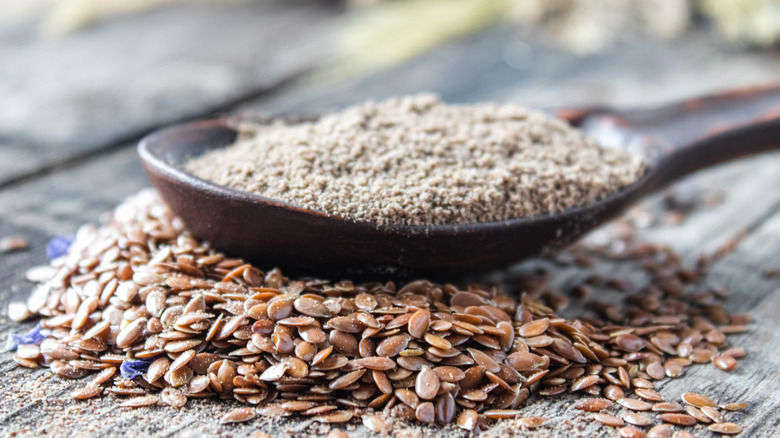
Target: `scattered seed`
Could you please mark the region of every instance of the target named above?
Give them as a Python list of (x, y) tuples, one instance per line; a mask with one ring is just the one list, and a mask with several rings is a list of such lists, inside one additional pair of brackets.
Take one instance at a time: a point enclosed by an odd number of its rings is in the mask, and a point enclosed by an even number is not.
[(575, 408), (589, 412), (596, 412), (605, 410), (610, 408), (613, 404), (612, 402), (606, 399), (594, 398), (590, 398), (588, 399), (582, 400), (575, 404)]
[(708, 406), (715, 407), (716, 405), (712, 400), (707, 397), (700, 394), (694, 393), (686, 393), (681, 396), (682, 401), (693, 406), (701, 408), (701, 407)]
[(642, 431), (638, 429), (631, 427), (626, 426), (619, 429), (619, 433), (620, 437), (625, 438), (643, 438), (647, 435)]
[(638, 388), (633, 392), (637, 395), (646, 400), (657, 402), (663, 401), (663, 397), (656, 390), (642, 388)]
[(19, 236), (8, 236), (0, 239), (0, 253), (16, 251), (28, 248), (27, 240), (23, 237)]
[(81, 400), (82, 399), (87, 399), (98, 396), (102, 393), (103, 389), (102, 387), (95, 385), (88, 385), (88, 386), (80, 388), (76, 390), (71, 393), (72, 398)]
[(738, 434), (742, 431), (742, 427), (734, 423), (716, 423), (708, 426), (708, 430), (718, 433), (723, 434), (730, 435), (734, 435)]
[(673, 427), (668, 424), (661, 424), (653, 427), (647, 432), (647, 438), (673, 438), (674, 432)]
[(427, 424), (433, 424), (436, 418), (436, 414), (434, 405), (430, 402), (424, 402), (419, 404), (415, 410), (415, 416), (417, 420)]
[(546, 423), (546, 418), (538, 416), (530, 416), (528, 417), (521, 417), (516, 421), (522, 426), (531, 429), (540, 427)]
[(701, 412), (708, 417), (714, 422), (721, 423), (725, 422), (725, 418), (716, 408), (708, 406), (703, 406), (705, 407), (700, 408)]
[(647, 426), (653, 423), (652, 419), (646, 415), (634, 412), (627, 412), (622, 415), (622, 419), (627, 423), (637, 426)]
[(710, 418), (701, 412), (701, 410), (691, 405), (684, 406), (686, 413), (694, 418), (700, 423), (708, 424), (712, 422)]
[[(615, 402), (631, 410), (661, 412), (672, 424), (687, 424), (689, 418), (722, 423), (723, 417), (708, 398), (691, 393), (683, 396), (690, 416), (680, 404), (663, 402), (652, 381), (681, 375), (691, 363), (713, 362), (720, 369), (732, 369), (745, 352), (738, 347), (722, 351), (728, 334), (744, 331), (751, 320), (743, 315), (729, 315), (710, 301), (682, 296), (683, 285), (700, 281), (683, 272), (677, 261), (659, 262), (667, 250), (645, 245), (628, 257), (644, 265), (654, 279), (647, 295), (627, 299), (625, 306), (596, 304), (597, 318), (565, 321), (529, 293), (517, 299), (485, 287), (458, 288), (419, 280), (405, 285), (289, 279), (276, 269), (265, 273), (239, 260), (229, 259), (181, 231), (181, 225), (157, 200), (133, 209), (139, 216), (118, 215), (102, 228), (87, 230), (74, 246), (85, 253), (67, 255), (79, 265), (77, 271), (57, 264), (29, 272), (38, 285), (26, 302), (9, 305), (9, 317), (17, 321), (44, 314), (40, 327), (49, 331), (40, 342), (20, 345), (12, 359), (21, 366), (33, 368), (48, 365), (54, 375), (72, 379), (99, 372), (89, 385), (73, 392), (73, 398), (93, 398), (105, 393), (132, 397), (121, 405), (137, 407), (160, 403), (179, 408), (195, 397), (218, 397), (253, 404), (275, 402), (260, 408), (264, 415), (304, 415), (321, 422), (347, 422), (360, 409), (399, 409), (425, 423), (452, 423), (471, 431), (483, 430), (487, 418), (516, 418), (517, 425), (532, 428), (545, 422), (539, 417), (520, 417), (519, 407), (533, 394), (551, 396), (577, 390), (598, 397), (578, 401), (574, 408), (595, 413), (593, 418), (641, 426), (649, 425), (646, 415), (625, 411), (622, 419), (603, 413)], [(517, 280), (519, 285), (554, 304), (562, 302), (546, 285), (544, 274), (532, 275), (536, 285)], [(227, 423), (260, 413), (252, 408), (227, 414)], [(375, 417), (362, 416), (370, 430), (388, 430)], [(130, 380), (116, 375), (121, 366), (123, 377), (131, 367), (141, 374)], [(726, 404), (724, 410), (742, 409), (744, 404)], [(626, 436), (637, 436), (634, 428), (626, 427)], [(102, 242), (103, 230), (114, 237)], [(665, 272), (682, 272), (668, 279)], [(148, 393), (162, 388), (159, 397)]]
[(623, 420), (613, 415), (604, 413), (593, 413), (593, 418), (603, 424), (610, 426), (616, 427), (623, 426), (624, 422)]
[(187, 396), (182, 392), (176, 389), (172, 388), (164, 388), (161, 392), (160, 398), (163, 403), (173, 408), (180, 408), (187, 404)]
[(678, 403), (674, 402), (662, 402), (660, 403), (656, 403), (652, 408), (653, 411), (660, 412), (672, 413), (681, 412), (684, 410), (684, 407)]
[(415, 381), (415, 392), (422, 400), (430, 400), (434, 398), (439, 390), (440, 382), (438, 377), (434, 371), (430, 367), (424, 366), (419, 372)]
[(223, 416), (220, 420), (220, 424), (236, 423), (245, 422), (256, 418), (258, 414), (255, 408), (236, 408)]
[(638, 399), (623, 398), (618, 400), (617, 399), (617, 403), (629, 409), (636, 411), (648, 411), (652, 408), (652, 404)]
[(744, 403), (726, 403), (721, 406), (722, 409), (729, 411), (740, 411), (746, 408), (748, 404)]
[(133, 407), (133, 408), (150, 406), (158, 404), (159, 400), (160, 400), (158, 396), (148, 395), (150, 396), (145, 396), (135, 397), (127, 400), (121, 403), (120, 406), (127, 407)]
[(712, 359), (714, 365), (718, 368), (724, 371), (732, 371), (736, 369), (738, 364), (737, 360), (732, 356), (723, 355), (719, 355)]
[(697, 424), (697, 420), (693, 417), (689, 415), (676, 413), (665, 413), (659, 415), (658, 418), (663, 421), (669, 423), (681, 426), (694, 426)]
[(363, 415), (362, 420), (363, 424), (370, 430), (375, 433), (386, 434), (390, 432), (391, 428), (389, 424), (383, 419), (377, 415)]

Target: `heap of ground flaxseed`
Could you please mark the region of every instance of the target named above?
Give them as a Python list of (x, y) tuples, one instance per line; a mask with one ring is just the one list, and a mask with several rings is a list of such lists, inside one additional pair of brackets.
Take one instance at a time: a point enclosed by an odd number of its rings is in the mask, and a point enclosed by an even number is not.
[[(629, 249), (620, 256), (638, 260), (652, 278), (650, 287), (627, 297), (624, 306), (593, 304), (600, 317), (565, 320), (536, 297), (547, 297), (550, 303), (562, 302), (546, 285), (543, 274), (518, 280), (528, 292), (517, 299), (491, 288), (474, 285), (465, 288), (420, 280), (405, 284), (336, 282), (286, 278), (276, 269), (266, 272), (215, 251), (191, 237), (152, 192), (144, 192), (123, 203), (102, 227), (82, 227), (73, 242), (53, 241), (51, 265), (31, 270), (27, 275), (38, 284), (26, 303), (12, 303), (8, 315), (17, 321), (40, 315), (40, 325), (30, 333), (9, 339), (16, 363), (25, 367), (47, 366), (58, 376), (71, 379), (93, 378), (71, 395), (79, 400), (108, 394), (122, 398), (121, 406), (140, 407), (161, 404), (179, 408), (191, 398), (232, 398), (248, 404), (225, 415), (222, 423), (247, 421), (259, 415), (303, 415), (324, 423), (349, 422), (357, 413), (372, 431), (387, 431), (391, 426), (384, 412), (425, 423), (455, 423), (463, 429), (478, 431), (495, 419), (514, 418), (529, 429), (544, 424), (545, 418), (523, 415), (522, 407), (533, 397), (548, 397), (574, 392), (585, 398), (575, 406), (606, 426), (624, 426), (621, 436), (644, 436), (643, 427), (654, 437), (669, 436), (670, 424), (682, 427), (711, 422), (710, 429), (722, 433), (738, 433), (742, 428), (725, 420), (729, 411), (743, 409), (744, 405), (718, 404), (699, 394), (684, 394), (681, 404), (666, 401), (654, 388), (657, 381), (677, 377), (691, 364), (711, 362), (722, 370), (733, 370), (744, 350), (727, 348), (726, 334), (746, 330), (747, 316), (726, 314), (717, 303), (717, 290), (685, 294), (685, 284), (700, 282), (706, 273), (703, 266), (696, 270), (682, 269), (675, 254), (646, 244)], [(589, 277), (586, 283), (606, 282), (616, 288), (628, 287), (619, 281)], [(575, 249), (572, 259), (586, 262), (588, 256)], [(582, 284), (577, 292), (587, 294), (588, 284)]]
[(430, 94), (393, 99), (380, 103), (369, 102), (324, 116), (317, 122), (288, 125), (280, 121), (267, 125), (240, 125), (241, 136), (237, 144), (193, 158), (185, 167), (193, 174), (216, 183), (304, 207), (360, 221), (414, 225), (453, 224), (494, 221), (551, 213), (591, 203), (634, 182), (644, 170), (643, 159), (620, 150), (603, 148), (579, 131), (542, 113), (513, 105), (482, 104), (465, 106), (444, 105)]

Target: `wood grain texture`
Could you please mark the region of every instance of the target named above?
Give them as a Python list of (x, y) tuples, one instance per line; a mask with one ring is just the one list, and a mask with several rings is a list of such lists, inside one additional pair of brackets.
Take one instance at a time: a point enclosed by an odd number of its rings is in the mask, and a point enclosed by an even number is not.
[[(676, 98), (723, 86), (773, 77), (773, 61), (742, 54), (741, 59), (752, 59), (734, 67), (711, 52), (699, 53), (703, 41), (681, 43), (681, 54), (669, 48), (657, 57), (675, 56), (665, 68), (636, 55), (613, 54), (594, 59), (577, 59), (545, 47), (529, 72), (510, 71), (501, 62), (501, 43), (512, 35), (495, 30), (477, 38), (451, 43), (406, 65), (360, 79), (335, 84), (327, 82), (300, 83), (243, 107), (254, 110), (302, 110), (338, 106), (368, 97), (380, 97), (421, 90), (437, 91), (454, 101), (532, 99), (573, 102), (588, 99), (633, 104), (651, 100), (657, 91), (665, 98)], [(677, 399), (682, 392), (700, 391), (720, 401), (744, 401), (751, 404), (745, 412), (732, 417), (749, 428), (742, 436), (772, 437), (780, 423), (779, 379), (780, 323), (776, 316), (780, 306), (780, 280), (764, 278), (763, 270), (780, 267), (780, 191), (780, 154), (745, 159), (698, 175), (674, 187), (679, 192), (721, 191), (725, 197), (722, 204), (697, 210), (685, 221), (676, 225), (665, 222), (660, 195), (647, 200), (632, 216), (646, 211), (660, 219), (641, 231), (641, 237), (669, 244), (693, 261), (702, 252), (712, 253), (733, 238), (742, 237), (735, 250), (715, 263), (710, 278), (733, 292), (725, 304), (727, 310), (752, 313), (756, 320), (750, 333), (731, 337), (729, 342), (745, 347), (749, 355), (734, 373), (722, 372), (709, 365), (688, 368), (683, 378), (663, 383), (660, 391), (669, 399)], [(323, 436), (324, 428), (305, 419), (277, 420), (262, 418), (246, 424), (220, 427), (217, 419), (236, 404), (216, 401), (190, 401), (186, 408), (177, 412), (166, 408), (137, 409), (119, 408), (115, 397), (77, 403), (69, 398), (69, 392), (81, 384), (50, 377), (45, 369), (32, 371), (16, 368), (9, 353), (1, 352), (0, 359), (0, 431), (18, 436), (34, 436), (46, 433), (58, 436), (247, 436), (255, 430), (275, 436)], [(51, 235), (73, 233), (83, 222), (93, 222), (125, 197), (148, 185), (130, 145), (0, 191), (0, 236), (23, 235), (30, 241), (31, 250), (0, 255), (0, 337), (29, 328), (33, 323), (13, 324), (5, 316), (8, 301), (26, 298), (31, 286), (22, 279), (25, 268), (46, 262), (43, 247)], [(565, 437), (617, 436), (617, 432), (587, 419), (573, 409), (574, 396), (549, 400), (531, 399), (523, 413), (550, 418), (548, 425), (527, 435)], [(576, 267), (558, 268), (554, 276), (554, 285), (563, 292), (593, 271)], [(644, 280), (637, 270), (625, 264), (607, 264), (595, 268), (602, 273), (630, 277), (639, 288)], [(415, 427), (402, 431), (410, 436), (467, 436), (461, 430)], [(513, 421), (500, 421), (484, 434), (490, 438), (522, 435)], [(726, 69), (716, 75), (703, 75), (684, 61), (686, 57)], [(578, 78), (589, 78), (612, 91), (602, 95), (583, 85), (583, 94), (576, 94)], [(634, 78), (654, 78), (643, 70), (656, 67), (657, 84), (648, 89)], [(357, 422), (348, 431), (352, 438), (373, 436)], [(571, 317), (583, 313), (584, 305), (574, 300), (564, 315)], [(517, 266), (515, 271), (551, 264), (536, 259)], [(620, 301), (621, 294), (599, 291), (599, 298)], [(705, 429), (697, 428), (696, 436), (711, 436)]]
[(57, 40), (43, 40), (31, 35), (0, 35), (0, 185), (63, 161), (72, 160), (99, 149), (114, 146), (162, 125), (222, 109), (238, 100), (263, 93), (314, 67), (329, 57), (333, 33), (343, 11), (332, 2), (274, 0), (238, 2), (190, 2), (95, 25)]
[(491, 100), (543, 107), (593, 105), (636, 106), (651, 106), (736, 86), (779, 80), (780, 58), (759, 53), (731, 52), (714, 42), (711, 36), (703, 32), (693, 33), (687, 38), (670, 42), (642, 39), (630, 40), (601, 54), (584, 57), (571, 54), (557, 47), (541, 36), (531, 34), (520, 36), (518, 31), (499, 27), (485, 31), (473, 37), (446, 43), (428, 53), (403, 64), (374, 74), (347, 79), (312, 77), (307, 81), (301, 81), (272, 95), (249, 101), (239, 106), (239, 111), (254, 112), (316, 112), (335, 108), (368, 99), (384, 99), (395, 95), (433, 91), (449, 102), (468, 102)]

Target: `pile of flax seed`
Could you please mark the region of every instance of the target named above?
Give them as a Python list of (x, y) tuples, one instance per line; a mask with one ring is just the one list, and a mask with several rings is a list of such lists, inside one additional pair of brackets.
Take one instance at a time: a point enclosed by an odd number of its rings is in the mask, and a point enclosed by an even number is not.
[[(221, 423), (247, 422), (259, 416), (303, 416), (324, 424), (361, 422), (373, 432), (389, 432), (399, 420), (457, 427), (476, 433), (505, 418), (524, 428), (546, 427), (546, 417), (524, 413), (539, 399), (574, 394), (581, 398), (574, 407), (593, 420), (618, 429), (623, 437), (682, 437), (697, 424), (722, 434), (740, 433), (741, 427), (728, 419), (746, 405), (687, 392), (680, 400), (666, 400), (655, 385), (681, 376), (688, 367), (702, 365), (733, 371), (746, 352), (728, 346), (727, 335), (748, 330), (750, 317), (725, 313), (719, 303), (723, 292), (706, 285), (706, 258), (693, 268), (682, 267), (679, 257), (668, 249), (647, 244), (627, 244), (623, 250), (577, 247), (559, 257), (583, 264), (627, 260), (643, 268), (650, 281), (640, 288), (622, 280), (590, 276), (574, 289), (577, 295), (588, 296), (592, 287), (605, 286), (626, 291), (623, 305), (591, 302), (592, 316), (566, 320), (557, 313), (567, 299), (549, 288), (549, 274), (542, 271), (519, 275), (511, 281), (520, 294), (509, 294), (494, 286), (438, 284), (422, 279), (407, 283), (334, 281), (286, 277), (277, 268), (268, 271), (222, 254), (191, 236), (153, 191), (144, 191), (122, 203), (103, 225), (82, 227), (64, 254), (27, 274), (37, 284), (26, 302), (11, 303), (8, 314), (15, 320), (39, 319), (39, 325), (29, 333), (13, 338), (14, 360), (25, 368), (47, 367), (59, 377), (84, 381), (72, 398), (114, 397), (126, 408), (160, 405), (181, 408), (194, 398), (234, 399), (246, 405), (224, 414)], [(345, 436), (345, 431), (333, 429), (332, 436)]]

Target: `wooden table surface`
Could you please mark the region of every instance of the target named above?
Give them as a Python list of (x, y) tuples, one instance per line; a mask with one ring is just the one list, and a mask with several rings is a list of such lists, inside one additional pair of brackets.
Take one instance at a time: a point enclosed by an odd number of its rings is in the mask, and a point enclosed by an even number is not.
[[(229, 4), (197, 3), (169, 7), (96, 25), (56, 41), (40, 40), (28, 29), (0, 30), (0, 237), (20, 235), (29, 240), (29, 250), (0, 255), (0, 338), (29, 328), (33, 323), (16, 324), (7, 320), (7, 302), (24, 299), (31, 289), (24, 279), (25, 269), (45, 262), (44, 245), (53, 235), (73, 233), (80, 224), (95, 221), (125, 197), (149, 185), (133, 149), (139, 136), (173, 122), (224, 113), (316, 111), (406, 93), (432, 90), (453, 103), (492, 100), (537, 105), (589, 104), (650, 105), (729, 87), (779, 79), (780, 59), (776, 54), (731, 50), (718, 45), (706, 31), (693, 32), (675, 43), (632, 39), (600, 55), (579, 58), (550, 45), (542, 35), (520, 35), (510, 28), (498, 26), (469, 37), (445, 42), (428, 53), (383, 70), (338, 79), (315, 74), (332, 60), (338, 31), (346, 20), (344, 11), (330, 3), (268, 1)], [(711, 280), (732, 291), (725, 308), (754, 315), (752, 331), (729, 338), (732, 344), (743, 346), (749, 353), (734, 373), (721, 372), (710, 365), (690, 367), (682, 378), (662, 383), (660, 391), (670, 400), (691, 389), (728, 401), (745, 401), (751, 406), (736, 418), (748, 428), (741, 436), (776, 436), (780, 421), (780, 317), (780, 280), (763, 276), (765, 270), (780, 268), (780, 154), (768, 154), (725, 165), (696, 175), (672, 188), (683, 196), (722, 193), (722, 203), (698, 209), (679, 224), (667, 221), (659, 195), (648, 199), (634, 214), (656, 218), (640, 231), (641, 238), (670, 245), (690, 261), (738, 239), (736, 247), (713, 265)], [(75, 403), (68, 394), (76, 384), (49, 377), (46, 370), (17, 369), (10, 353), (0, 352), (0, 433), (10, 436), (30, 436), (46, 433), (62, 436), (158, 435), (163, 436), (245, 436), (255, 430), (292, 436), (317, 434), (322, 431), (306, 420), (264, 421), (222, 428), (216, 420), (230, 407), (218, 402), (191, 402), (185, 410), (116, 408), (116, 398)], [(530, 400), (526, 412), (550, 417), (550, 423), (529, 436), (617, 436), (616, 431), (587, 421), (573, 421), (572, 396), (550, 401)], [(563, 290), (590, 271), (567, 267), (554, 276), (554, 283)], [(499, 424), (485, 434), (495, 436), (515, 433)], [(428, 436), (441, 432), (438, 428), (421, 428), (412, 433)], [(602, 270), (636, 274), (619, 266), (600, 266)], [(350, 436), (367, 435), (363, 425), (353, 426)], [(583, 305), (575, 301), (565, 315), (576, 315)], [(705, 429), (696, 429), (696, 435), (709, 436)]]

